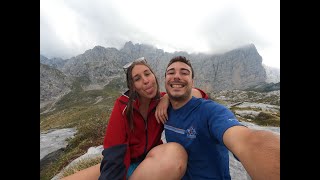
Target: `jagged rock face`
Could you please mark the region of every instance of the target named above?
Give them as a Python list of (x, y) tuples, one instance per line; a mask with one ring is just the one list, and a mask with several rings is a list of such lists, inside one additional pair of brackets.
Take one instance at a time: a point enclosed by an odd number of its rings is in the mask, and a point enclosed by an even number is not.
[(94, 83), (96, 78), (99, 79), (101, 75), (102, 76), (107, 76), (107, 77), (113, 74), (119, 73), (121, 69), (120, 70), (121, 65), (118, 62), (119, 57), (121, 57), (120, 53), (115, 49), (106, 49), (102, 47), (96, 47), (93, 49), (87, 50), (85, 53), (72, 58), (68, 61), (62, 69), (63, 72), (68, 75), (76, 77), (87, 76), (92, 77), (96, 77), (94, 78), (90, 78)]
[(152, 61), (157, 60), (163, 56), (165, 54), (163, 50), (162, 49), (158, 49), (152, 46), (148, 45), (141, 44), (137, 44), (133, 45), (134, 44), (130, 41), (124, 45), (124, 47), (119, 51), (126, 54), (128, 58), (133, 60), (134, 59), (143, 56), (151, 60)]
[(195, 81), (196, 85), (200, 87), (206, 87), (208, 91), (216, 91), (236, 89), (244, 89), (253, 85), (265, 82), (266, 78), (266, 73), (262, 65), (262, 57), (258, 53), (254, 45), (250, 45), (240, 48), (236, 49), (226, 53), (209, 57), (205, 57), (205, 59), (197, 61), (194, 66), (196, 80)]
[[(106, 48), (98, 46), (84, 52), (84, 53), (66, 60), (56, 59), (49, 59), (40, 55), (40, 61), (58, 69), (68, 77), (72, 78), (77, 77), (85, 77), (87, 84), (82, 84), (83, 90), (102, 88), (116, 77), (122, 77), (125, 82), (125, 74), (122, 68), (123, 65), (139, 57), (145, 56), (154, 71), (159, 81), (161, 91), (165, 91), (164, 86), (164, 75), (166, 67), (170, 59), (176, 56), (181, 55), (186, 57), (191, 60), (195, 73), (195, 86), (200, 88), (208, 92), (214, 92), (223, 90), (242, 89), (248, 88), (266, 81), (266, 72), (262, 64), (262, 58), (258, 53), (254, 45), (252, 44), (218, 55), (194, 54), (189, 54), (185, 52), (180, 52), (168, 53), (149, 45), (139, 44), (132, 44), (132, 42), (127, 42), (123, 48), (119, 50), (112, 48)], [(41, 100), (52, 95), (56, 95), (57, 89), (52, 92), (47, 88), (41, 92), (44, 92)], [(45, 72), (41, 72), (43, 78), (41, 88), (51, 86), (45, 83)], [(62, 89), (61, 85), (66, 82), (59, 82), (58, 89)], [(46, 69), (44, 67), (42, 71)]]
[(40, 63), (40, 107), (41, 107), (48, 103), (57, 99), (63, 95), (69, 92), (71, 87), (71, 80), (64, 74), (60, 71), (47, 65)]
[[(126, 60), (118, 50), (114, 48), (106, 48), (99, 46), (97, 46), (94, 48), (86, 51), (85, 53), (72, 58), (66, 63), (62, 69), (63, 72), (69, 76), (76, 77), (84, 77), (88, 78), (90, 82), (89, 82), (88, 86), (94, 87), (102, 87), (107, 84), (115, 77), (119, 77), (121, 73), (123, 73), (122, 67)], [(87, 87), (82, 87), (85, 89)]]
[(197, 87), (200, 87), (209, 92), (231, 89), (244, 89), (249, 87), (266, 81), (266, 73), (264, 68), (262, 65), (262, 58), (258, 53), (254, 45), (253, 44), (239, 48), (223, 54), (217, 55), (193, 54), (189, 54), (185, 52), (166, 53), (151, 46), (137, 44), (133, 46), (132, 42), (127, 42), (121, 51), (131, 55), (132, 59), (143, 56), (147, 58), (150, 64), (158, 77), (161, 89), (164, 90), (164, 75), (166, 67), (170, 59), (178, 55), (184, 56), (191, 61), (195, 74), (195, 83)]
[(40, 55), (40, 63), (45, 64), (51, 67), (61, 70), (64, 65), (67, 61), (68, 60), (64, 60), (61, 58), (55, 58), (49, 59), (46, 57), (42, 55)]

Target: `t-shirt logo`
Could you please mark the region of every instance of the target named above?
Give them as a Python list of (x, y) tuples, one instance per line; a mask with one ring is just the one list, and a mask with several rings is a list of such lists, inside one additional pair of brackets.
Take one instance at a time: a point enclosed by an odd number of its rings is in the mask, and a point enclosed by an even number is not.
[(195, 129), (191, 126), (190, 128), (186, 130), (187, 137), (190, 138), (196, 138), (197, 133)]

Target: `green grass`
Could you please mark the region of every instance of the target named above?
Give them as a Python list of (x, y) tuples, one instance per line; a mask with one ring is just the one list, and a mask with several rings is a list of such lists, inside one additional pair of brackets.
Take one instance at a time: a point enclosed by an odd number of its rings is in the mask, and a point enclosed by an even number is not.
[[(40, 131), (43, 132), (54, 128), (58, 129), (65, 128), (69, 128), (73, 127), (77, 129), (77, 132), (73, 138), (68, 140), (68, 144), (60, 158), (56, 161), (42, 168), (40, 175), (40, 180), (48, 180), (57, 174), (66, 166), (75, 159), (86, 153), (89, 147), (102, 145), (106, 126), (115, 101), (120, 94), (120, 88), (124, 86), (119, 79), (116, 79), (111, 82), (102, 90), (82, 91), (80, 87), (81, 83), (77, 82), (75, 84), (76, 87), (72, 89), (72, 91), (55, 104), (55, 111), (40, 115)], [(100, 98), (102, 100), (97, 103)]]
[(279, 117), (275, 115), (269, 114), (271, 113), (260, 112), (259, 114), (254, 120), (255, 123), (262, 126), (273, 126), (280, 127), (280, 114)]
[[(251, 122), (258, 125), (263, 126), (269, 126), (280, 127), (280, 113), (272, 114), (268, 112), (264, 112), (259, 109), (253, 108), (241, 108), (233, 107), (230, 109), (235, 115), (235, 110), (246, 110), (261, 111), (258, 115), (258, 116), (253, 119), (252, 118), (248, 116), (242, 117), (237, 117), (238, 120), (241, 121)], [(250, 119), (252, 121), (250, 121), (246, 119)]]

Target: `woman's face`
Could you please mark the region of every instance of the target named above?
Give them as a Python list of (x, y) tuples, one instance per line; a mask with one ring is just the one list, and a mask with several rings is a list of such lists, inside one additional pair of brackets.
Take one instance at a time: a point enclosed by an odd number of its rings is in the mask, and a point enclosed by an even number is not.
[(149, 98), (153, 98), (156, 96), (157, 90), (158, 89), (155, 76), (150, 70), (147, 66), (143, 65), (135, 65), (132, 70), (132, 77), (134, 88), (134, 90), (141, 96), (139, 97)]

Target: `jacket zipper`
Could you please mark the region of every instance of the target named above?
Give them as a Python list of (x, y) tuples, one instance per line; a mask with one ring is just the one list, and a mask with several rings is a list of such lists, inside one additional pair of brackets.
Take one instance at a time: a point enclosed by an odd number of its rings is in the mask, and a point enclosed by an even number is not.
[[(144, 120), (145, 124), (145, 128), (146, 140), (146, 144), (144, 149), (144, 153), (143, 153), (145, 157), (146, 155), (148, 143), (148, 128), (147, 130), (148, 124), (148, 120), (149, 113), (148, 111), (147, 118), (146, 120)], [(144, 119), (141, 113), (140, 113), (138, 109), (136, 109), (139, 113), (143, 119)], [(151, 112), (155, 107), (150, 111)]]
[[(148, 120), (149, 114), (152, 110), (153, 112), (153, 109), (157, 106), (153, 107), (150, 111), (149, 113), (148, 111), (147, 118), (145, 121), (145, 129), (146, 139), (146, 143), (144, 151), (144, 155), (146, 156), (147, 149), (148, 143), (148, 128), (147, 130), (148, 126)], [(140, 115), (142, 116), (141, 113)]]
[(147, 119), (145, 121), (145, 127), (146, 139), (146, 143), (144, 151), (145, 156), (146, 154), (148, 143), (148, 128), (147, 130), (148, 124), (148, 116)]

